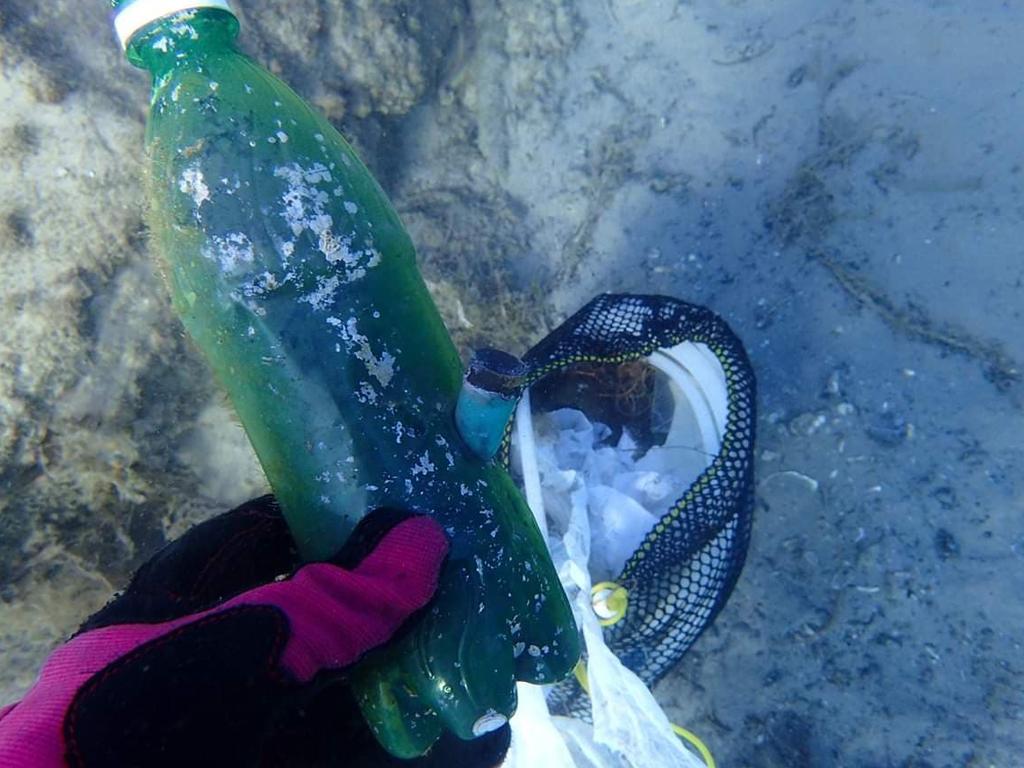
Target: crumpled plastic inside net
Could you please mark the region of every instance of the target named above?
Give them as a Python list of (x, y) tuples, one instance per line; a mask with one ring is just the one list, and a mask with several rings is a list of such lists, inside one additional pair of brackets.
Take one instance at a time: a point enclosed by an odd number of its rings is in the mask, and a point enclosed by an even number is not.
[(548, 714), (541, 687), (519, 683), (519, 708), (512, 720), (513, 744), (504, 765), (511, 768), (618, 768), (703, 767), (703, 763), (682, 745), (652, 694), (638, 677), (622, 665), (604, 643), (602, 630), (591, 604), (591, 583), (614, 578), (650, 528), (707, 464), (699, 454), (688, 460), (672, 447), (653, 447), (637, 458), (635, 443), (625, 430), (616, 444), (609, 444), (610, 428), (590, 421), (582, 412), (567, 408), (534, 416), (533, 430), (550, 550), (585, 640), (593, 723)]
[(621, 571), (627, 559), (639, 546), (644, 536), (707, 465), (707, 455), (680, 445), (654, 446), (637, 458), (637, 443), (625, 429), (615, 444), (608, 442), (612, 429), (598, 422), (592, 422), (580, 411), (567, 408), (533, 416), (537, 460), (552, 547), (557, 547), (568, 528), (571, 510), (577, 505), (584, 504), (592, 533), (588, 569), (595, 583), (614, 579)]

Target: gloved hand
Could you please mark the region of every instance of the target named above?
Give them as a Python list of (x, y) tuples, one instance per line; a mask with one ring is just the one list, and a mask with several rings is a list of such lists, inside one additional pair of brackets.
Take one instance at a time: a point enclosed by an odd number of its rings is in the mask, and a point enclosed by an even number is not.
[(440, 526), (430, 518), (387, 510), (376, 511), (361, 522), (340, 554), (330, 562), (298, 567), (291, 539), (272, 497), (263, 497), (198, 526), (142, 565), (128, 589), (87, 621), (76, 635), (47, 659), (36, 683), (21, 702), (0, 712), (0, 767), (227, 766), (494, 766), (500, 764), (509, 743), (508, 727), (468, 743), (447, 735), (426, 757), (411, 761), (393, 759), (380, 748), (363, 720), (345, 681), (344, 670), (371, 649), (388, 641), (432, 596), (448, 545)]

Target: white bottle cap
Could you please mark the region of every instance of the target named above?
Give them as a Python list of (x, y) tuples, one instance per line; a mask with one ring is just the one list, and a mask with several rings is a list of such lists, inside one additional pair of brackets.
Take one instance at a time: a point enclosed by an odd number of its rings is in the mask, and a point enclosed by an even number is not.
[(182, 11), (204, 8), (217, 8), (233, 13), (227, 0), (133, 0), (117, 9), (114, 19), (114, 28), (123, 49), (126, 49), (131, 38), (138, 30), (154, 21)]

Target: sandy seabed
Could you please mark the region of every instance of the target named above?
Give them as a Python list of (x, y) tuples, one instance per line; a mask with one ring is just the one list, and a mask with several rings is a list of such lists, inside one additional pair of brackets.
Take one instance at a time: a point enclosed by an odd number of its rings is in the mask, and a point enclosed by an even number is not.
[[(724, 613), (656, 692), (672, 718), (704, 736), (723, 766), (1004, 767), (1024, 764), (1024, 526), (1021, 361), (1024, 116), (1018, 73), (1024, 70), (1024, 10), (997, 1), (904, 3), (814, 1), (488, 0), (236, 2), (246, 49), (281, 75), (350, 136), (393, 198), (417, 243), (425, 276), (461, 348), (488, 343), (520, 352), (597, 291), (663, 292), (716, 309), (745, 340), (759, 376), (758, 504), (748, 565)], [(0, 7), (0, 484), (0, 705), (23, 693), (43, 657), (169, 536), (264, 489), (259, 468), (220, 393), (174, 319), (144, 231), (140, 184), (146, 77), (121, 59), (102, 2), (6, 0)]]

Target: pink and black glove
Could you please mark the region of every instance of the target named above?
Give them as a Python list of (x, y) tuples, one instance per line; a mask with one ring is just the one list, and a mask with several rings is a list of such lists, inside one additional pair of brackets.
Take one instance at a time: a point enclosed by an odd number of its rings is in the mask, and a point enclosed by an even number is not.
[(388, 641), (432, 597), (448, 546), (441, 527), (431, 518), (388, 510), (376, 511), (361, 522), (340, 554), (330, 562), (298, 567), (291, 539), (272, 497), (263, 497), (194, 528), (141, 567), (127, 590), (87, 621), (76, 635), (47, 659), (37, 681), (21, 702), (0, 712), (0, 768), (217, 766), (494, 766), (500, 764), (509, 742), (508, 727), (469, 743), (444, 737), (426, 757), (407, 762), (392, 758), (379, 747), (364, 721), (345, 681), (345, 670), (371, 649)]

